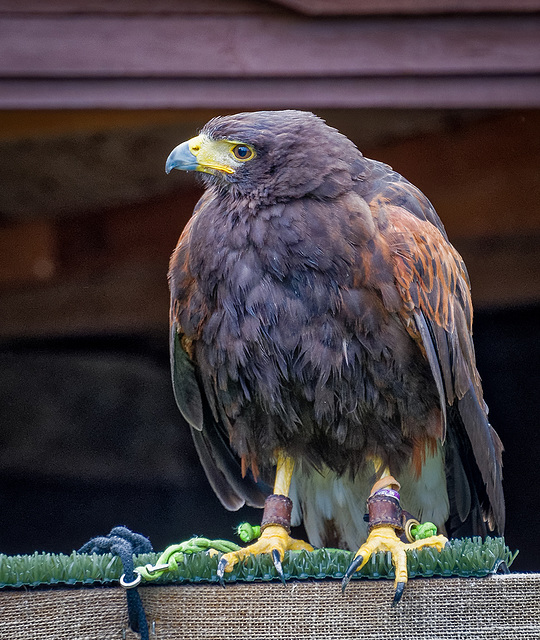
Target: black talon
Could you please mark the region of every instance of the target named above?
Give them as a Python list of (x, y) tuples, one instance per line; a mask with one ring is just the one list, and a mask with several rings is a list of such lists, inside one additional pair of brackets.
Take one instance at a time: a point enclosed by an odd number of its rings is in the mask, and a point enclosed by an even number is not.
[(342, 592), (343, 594), (352, 577), (358, 568), (362, 564), (363, 558), (361, 555), (354, 558), (346, 572), (342, 580)]
[(395, 590), (394, 597), (392, 604), (393, 607), (397, 605), (400, 601), (404, 591), (405, 586), (406, 582), (398, 582)]
[(274, 565), (277, 573), (280, 579), (285, 586), (286, 584), (285, 577), (283, 571), (280, 555), (278, 549), (272, 549), (271, 553)]
[(222, 557), (219, 561), (217, 568), (217, 575), (219, 582), (222, 587), (225, 587), (224, 576), (225, 567), (226, 567), (228, 563), (226, 558)]
[(511, 573), (505, 561), (503, 560), (499, 560), (495, 565), (494, 570), (493, 568), (494, 573), (507, 574)]

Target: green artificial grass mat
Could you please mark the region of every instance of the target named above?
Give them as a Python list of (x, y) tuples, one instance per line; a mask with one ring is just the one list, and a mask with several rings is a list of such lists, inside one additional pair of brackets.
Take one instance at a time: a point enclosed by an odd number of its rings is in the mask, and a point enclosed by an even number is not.
[[(104, 584), (118, 581), (122, 573), (122, 566), (119, 558), (108, 554), (53, 554), (36, 552), (32, 555), (0, 556), (0, 588), (33, 587), (44, 585), (75, 585)], [(503, 538), (476, 538), (452, 539), (441, 552), (429, 548), (407, 551), (408, 577), (454, 576), (467, 577), (482, 577), (496, 572), (503, 562), (509, 567), (517, 554), (510, 551)], [(349, 551), (330, 549), (317, 549), (312, 552), (286, 552), (283, 564), (285, 579), (311, 579), (342, 578), (354, 555)], [(206, 551), (190, 554), (184, 553), (177, 556), (177, 569), (166, 572), (151, 582), (160, 584), (175, 583), (217, 583), (216, 569), (220, 554), (211, 556)], [(243, 582), (278, 580), (270, 555), (257, 556), (253, 556), (235, 566), (231, 572), (225, 574), (225, 582)], [(394, 579), (394, 571), (389, 553), (380, 553), (373, 555), (368, 562), (354, 577), (375, 579), (382, 578)], [(155, 564), (161, 554), (152, 553), (135, 556), (135, 566)]]

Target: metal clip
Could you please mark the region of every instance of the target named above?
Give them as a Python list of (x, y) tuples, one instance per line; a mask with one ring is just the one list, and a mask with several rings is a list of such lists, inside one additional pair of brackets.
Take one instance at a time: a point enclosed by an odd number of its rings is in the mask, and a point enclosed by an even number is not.
[(145, 565), (145, 568), (149, 574), (153, 574), (161, 571), (165, 571), (169, 569), (169, 563), (163, 563), (161, 564), (153, 565), (149, 564)]
[(125, 574), (121, 574), (123, 575), (120, 578), (120, 585), (125, 589), (130, 589), (135, 588), (140, 584), (142, 580), (142, 576), (138, 573), (135, 579), (129, 582), (125, 580)]

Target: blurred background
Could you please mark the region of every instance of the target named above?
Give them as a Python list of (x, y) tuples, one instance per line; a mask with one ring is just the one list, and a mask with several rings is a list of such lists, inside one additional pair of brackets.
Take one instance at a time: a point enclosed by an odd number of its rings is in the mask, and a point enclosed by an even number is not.
[(191, 137), (211, 116), (243, 110), (286, 108), (311, 109), (352, 139), (367, 156), (389, 163), (429, 196), (471, 272), (477, 356), (492, 423), (503, 439), (508, 517), (506, 539), (512, 549), (521, 549), (514, 569), (540, 570), (535, 537), (540, 527), (538, 410), (540, 387), (540, 1), (504, 0), (228, 0), (27, 0), (0, 0), (0, 514), (0, 552), (11, 554), (39, 551), (68, 552), (120, 523), (149, 536), (157, 550), (195, 534), (232, 539), (232, 527), (243, 520), (259, 523), (260, 511), (225, 512), (208, 486), (187, 433), (180, 428), (168, 371), (168, 259), (201, 191), (192, 175), (164, 173), (165, 158), (175, 145)]

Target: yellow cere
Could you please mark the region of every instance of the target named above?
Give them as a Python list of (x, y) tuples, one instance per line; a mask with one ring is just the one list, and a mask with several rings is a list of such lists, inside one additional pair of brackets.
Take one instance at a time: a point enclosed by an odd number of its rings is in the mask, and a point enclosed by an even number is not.
[(193, 138), (188, 142), (190, 151), (197, 159), (198, 168), (195, 170), (210, 173), (218, 171), (230, 174), (234, 173), (237, 166), (255, 157), (255, 152), (251, 146), (237, 141), (221, 140), (213, 140), (204, 135), (200, 135)]

